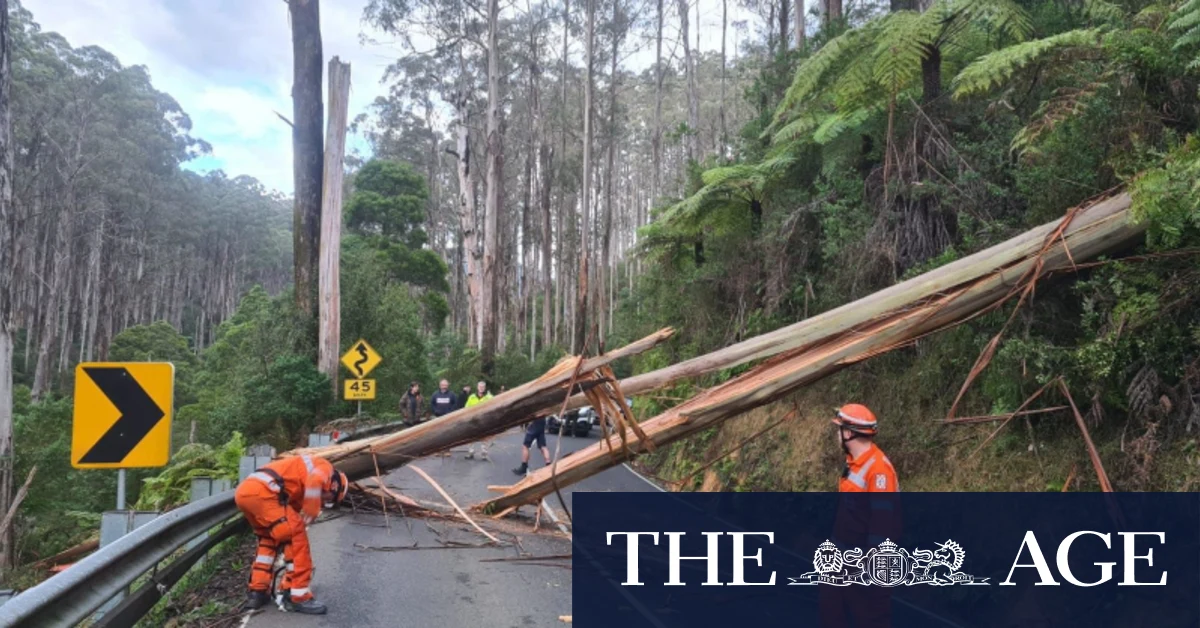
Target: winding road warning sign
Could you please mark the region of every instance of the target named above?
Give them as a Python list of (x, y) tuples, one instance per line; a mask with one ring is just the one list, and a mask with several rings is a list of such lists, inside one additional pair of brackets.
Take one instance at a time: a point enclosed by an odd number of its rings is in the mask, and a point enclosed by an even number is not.
[(173, 403), (174, 366), (170, 363), (83, 363), (76, 367), (71, 459), (74, 468), (134, 468), (166, 466), (170, 453), (170, 428)]
[(354, 343), (348, 351), (342, 356), (341, 360), (355, 378), (362, 379), (374, 369), (382, 360), (381, 356), (364, 340), (360, 339)]

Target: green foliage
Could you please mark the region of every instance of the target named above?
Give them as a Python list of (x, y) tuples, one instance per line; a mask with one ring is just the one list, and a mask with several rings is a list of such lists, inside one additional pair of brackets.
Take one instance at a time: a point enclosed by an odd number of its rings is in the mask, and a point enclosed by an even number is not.
[(1189, 63), (1190, 68), (1200, 68), (1200, 0), (1185, 0), (1176, 10), (1170, 20), (1168, 28), (1178, 36), (1172, 48), (1182, 51), (1191, 50), (1194, 56)]
[(996, 51), (978, 58), (960, 72), (954, 80), (954, 96), (959, 99), (987, 92), (998, 86), (1006, 85), (1017, 72), (1053, 53), (1058, 53), (1065, 50), (1094, 49), (1100, 46), (1101, 29), (1080, 29), (1057, 34), (1040, 39), (1018, 43)]
[(1133, 182), (1132, 189), (1134, 202), (1133, 211), (1136, 219), (1148, 221), (1150, 225), (1149, 242), (1154, 250), (1166, 250), (1179, 247), (1186, 242), (1200, 242), (1200, 140), (1193, 136), (1183, 145), (1168, 155), (1162, 166), (1148, 170)]
[(407, 163), (375, 159), (368, 162), (354, 175), (354, 191), (346, 207), (348, 225), (360, 238), (346, 238), (343, 244), (343, 254), (365, 255), (364, 247), (373, 250), (385, 266), (390, 281), (406, 283), (448, 293), (447, 266), (438, 254), (423, 247), (428, 239), (422, 227), (426, 218), (426, 207), (429, 195), (426, 181)]
[(239, 432), (235, 432), (230, 440), (218, 449), (205, 444), (187, 444), (174, 453), (169, 466), (157, 475), (145, 479), (135, 508), (141, 510), (166, 511), (189, 502), (192, 478), (202, 477), (225, 479), (236, 482), (238, 478), (240, 458), (244, 455), (247, 443)]
[(366, 163), (354, 174), (353, 185), (354, 190), (345, 208), (348, 226), (357, 232), (378, 234), (412, 248), (419, 248), (426, 242), (426, 236), (422, 228), (425, 217), (425, 207), (429, 196), (427, 182), (407, 163), (375, 159)]
[(112, 361), (147, 362), (171, 362), (175, 368), (175, 398), (176, 406), (184, 406), (195, 402), (195, 393), (193, 389), (193, 380), (199, 361), (194, 352), (189, 346), (186, 338), (165, 321), (157, 321), (149, 325), (131, 326), (115, 336), (109, 348), (108, 358)]

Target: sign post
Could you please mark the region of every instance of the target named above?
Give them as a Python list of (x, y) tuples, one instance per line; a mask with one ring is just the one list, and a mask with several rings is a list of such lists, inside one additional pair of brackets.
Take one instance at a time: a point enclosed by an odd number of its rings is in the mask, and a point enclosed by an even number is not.
[(361, 417), (362, 401), (376, 399), (376, 379), (364, 379), (382, 360), (381, 356), (364, 340), (360, 339), (342, 356), (341, 361), (351, 373), (354, 379), (344, 379), (343, 399), (357, 401), (356, 417)]

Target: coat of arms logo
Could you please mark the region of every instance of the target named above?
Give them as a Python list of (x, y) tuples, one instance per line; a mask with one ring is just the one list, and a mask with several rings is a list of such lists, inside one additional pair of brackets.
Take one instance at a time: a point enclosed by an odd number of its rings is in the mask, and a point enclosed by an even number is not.
[(966, 550), (952, 540), (936, 544), (936, 548), (931, 550), (917, 549), (910, 552), (888, 539), (881, 543), (865, 552), (858, 548), (842, 551), (828, 539), (815, 550), (813, 561), (814, 571), (790, 579), (790, 584), (803, 585), (826, 584), (836, 586), (848, 586), (852, 584), (889, 587), (927, 584), (935, 586), (963, 585), (988, 585), (987, 578), (978, 578), (960, 571), (965, 559)]

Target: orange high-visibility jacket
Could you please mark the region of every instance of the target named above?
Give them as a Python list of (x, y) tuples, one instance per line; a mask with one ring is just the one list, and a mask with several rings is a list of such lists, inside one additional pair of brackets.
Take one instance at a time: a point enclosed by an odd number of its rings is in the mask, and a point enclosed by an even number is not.
[(835, 521), (835, 533), (839, 542), (850, 546), (871, 547), (889, 538), (894, 540), (898, 539), (902, 529), (898, 498), (899, 486), (895, 471), (889, 459), (877, 445), (871, 443), (869, 448), (853, 459), (847, 455), (846, 466), (839, 484), (839, 493), (865, 493), (869, 495), (848, 496), (840, 501)]
[(312, 518), (316, 518), (319, 514), (322, 506), (322, 492), (331, 490), (332, 479), (334, 471), (332, 465), (324, 459), (307, 455), (286, 457), (269, 463), (262, 468), (272, 470), (283, 479), (283, 486), (279, 487), (274, 478), (262, 471), (257, 471), (250, 476), (264, 482), (273, 491), (280, 487), (287, 494), (289, 506)]

